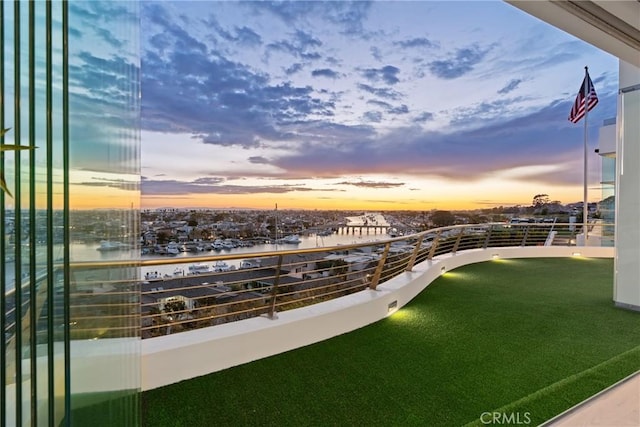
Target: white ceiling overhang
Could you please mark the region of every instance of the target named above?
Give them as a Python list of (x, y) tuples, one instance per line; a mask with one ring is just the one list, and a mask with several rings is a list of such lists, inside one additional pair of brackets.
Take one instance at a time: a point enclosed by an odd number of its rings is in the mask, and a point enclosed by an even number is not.
[(557, 1), (553, 0), (504, 0), (508, 3), (520, 9), (617, 57), (640, 68), (640, 0), (578, 1), (566, 0)]

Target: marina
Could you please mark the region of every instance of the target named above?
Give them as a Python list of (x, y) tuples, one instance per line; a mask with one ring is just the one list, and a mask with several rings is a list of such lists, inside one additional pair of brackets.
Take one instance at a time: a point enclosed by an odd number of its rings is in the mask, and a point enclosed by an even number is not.
[[(230, 237), (224, 230), (212, 239), (192, 239), (178, 238), (180, 234), (173, 234), (169, 240), (162, 244), (134, 244), (129, 236), (116, 236), (113, 229), (104, 229), (100, 240), (92, 240), (80, 238), (69, 243), (69, 258), (72, 263), (111, 261), (132, 261), (150, 259), (172, 258), (176, 261), (170, 266), (150, 268), (142, 268), (141, 279), (157, 280), (172, 277), (233, 270), (243, 268), (243, 263), (252, 264), (241, 260), (221, 264), (197, 265), (199, 257), (215, 255), (269, 252), (284, 250), (317, 248), (379, 241), (391, 237), (389, 231), (393, 229), (387, 219), (381, 213), (364, 213), (360, 215), (336, 217), (328, 224), (317, 225), (312, 222), (308, 228), (300, 226), (291, 227), (295, 217), (283, 213), (278, 223), (282, 231), (277, 238), (269, 237), (267, 233), (257, 237)], [(6, 285), (10, 289), (14, 287), (13, 267), (10, 259), (6, 259), (8, 280)], [(64, 251), (62, 243), (55, 243), (53, 247), (53, 253), (59, 256), (61, 263)], [(91, 231), (99, 225), (93, 224)], [(180, 221), (166, 221), (172, 224)]]
[[(373, 242), (389, 238), (388, 234), (379, 232), (375, 234), (359, 236), (333, 233), (329, 235), (318, 235), (298, 236), (299, 243), (295, 244), (280, 243), (280, 240), (266, 243), (256, 243), (250, 246), (236, 246), (221, 251), (221, 253), (240, 254), (245, 253), (250, 254), (271, 251), (325, 247), (330, 247), (351, 244)], [(170, 266), (159, 266), (143, 268), (143, 275), (149, 271), (158, 272), (160, 278), (166, 276), (174, 276), (175, 270), (179, 269), (185, 273), (190, 273), (189, 266), (197, 262), (198, 257), (211, 256), (212, 251), (203, 251), (199, 252), (181, 252), (174, 256), (176, 263)], [(228, 265), (221, 265), (222, 261), (206, 267), (201, 266), (202, 272), (207, 267), (211, 271), (223, 271), (253, 267), (257, 260), (248, 259), (229, 262)], [(167, 255), (148, 254), (142, 256), (141, 259), (152, 259), (163, 258)], [(104, 259), (115, 253), (104, 254)], [(133, 251), (125, 251), (129, 253), (133, 255)], [(179, 264), (178, 269), (175, 264)]]

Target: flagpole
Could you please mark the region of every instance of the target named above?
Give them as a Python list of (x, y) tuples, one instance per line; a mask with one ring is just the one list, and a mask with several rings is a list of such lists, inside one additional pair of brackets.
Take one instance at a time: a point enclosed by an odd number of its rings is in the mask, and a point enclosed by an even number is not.
[(584, 102), (585, 113), (584, 118), (584, 159), (583, 192), (583, 223), (584, 245), (588, 246), (588, 193), (587, 189), (588, 171), (588, 163), (587, 159), (588, 147), (588, 130), (587, 126), (589, 107), (588, 109), (589, 99), (589, 84), (585, 84), (588, 80), (588, 68), (586, 65), (585, 68)]

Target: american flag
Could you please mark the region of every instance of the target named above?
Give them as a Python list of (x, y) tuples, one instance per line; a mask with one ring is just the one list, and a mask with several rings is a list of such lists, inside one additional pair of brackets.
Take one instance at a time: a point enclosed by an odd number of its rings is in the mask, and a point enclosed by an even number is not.
[[(586, 112), (590, 110), (598, 104), (598, 98), (594, 87), (587, 71), (581, 86), (568, 118), (572, 123), (577, 123), (584, 116)], [(585, 103), (587, 107), (585, 111)], [(584, 96), (586, 91), (586, 97)]]

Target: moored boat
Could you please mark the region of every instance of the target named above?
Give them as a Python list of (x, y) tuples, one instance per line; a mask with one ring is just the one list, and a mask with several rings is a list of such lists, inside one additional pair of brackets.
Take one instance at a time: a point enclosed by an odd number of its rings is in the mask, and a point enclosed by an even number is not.
[(226, 262), (222, 261), (216, 261), (212, 268), (213, 272), (224, 272), (232, 270), (235, 270), (235, 266), (229, 266)]
[(205, 264), (198, 263), (190, 265), (189, 266), (188, 268), (189, 274), (201, 274), (211, 272), (211, 268), (207, 265)]
[(115, 241), (111, 241), (103, 240), (100, 242), (100, 246), (96, 249), (99, 251), (113, 251), (122, 250), (127, 248), (127, 245), (123, 243)]
[(278, 242), (282, 243), (291, 244), (297, 244), (301, 243), (301, 240), (298, 235), (294, 234), (295, 235), (290, 235), (286, 236), (283, 238), (278, 240)]

